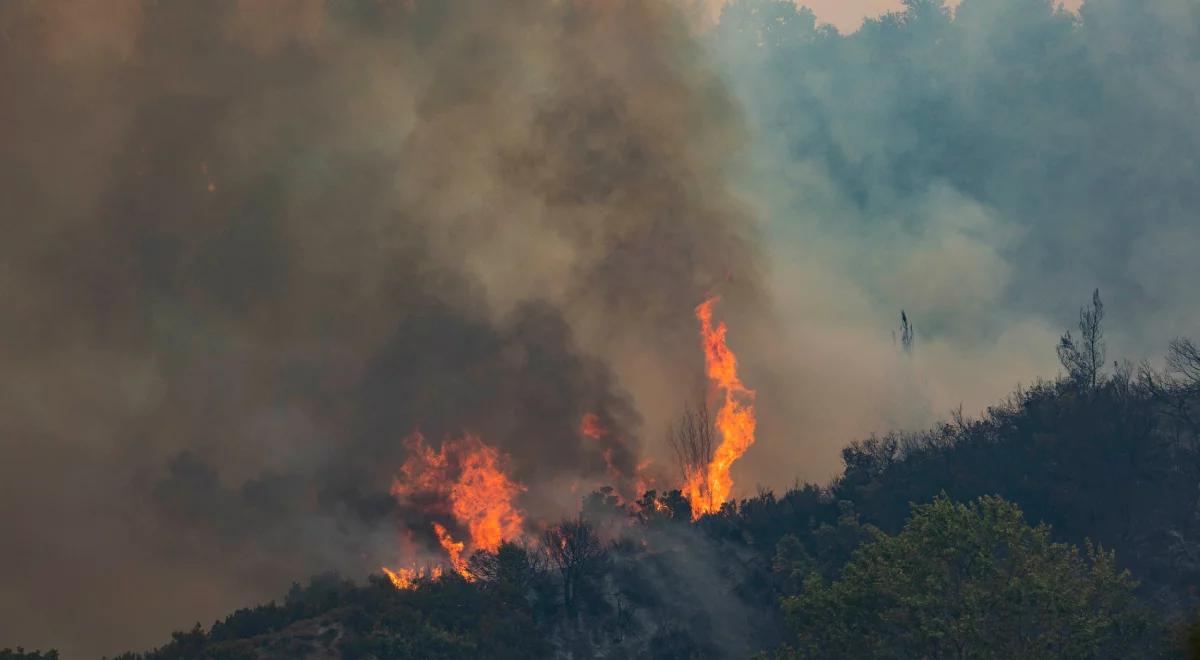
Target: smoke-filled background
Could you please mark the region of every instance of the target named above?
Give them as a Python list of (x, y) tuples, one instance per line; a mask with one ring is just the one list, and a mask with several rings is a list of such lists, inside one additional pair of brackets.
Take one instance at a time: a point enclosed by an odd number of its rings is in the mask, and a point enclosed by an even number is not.
[[(1056, 336), (1076, 323), (1078, 310), (1097, 286), (1107, 306), (1108, 359), (1157, 360), (1172, 337), (1196, 335), (1200, 319), (1196, 249), (1200, 235), (1200, 129), (1191, 118), (1200, 113), (1200, 6), (1188, 1), (1088, 0), (1074, 12), (1048, 0), (904, 0), (898, 11), (869, 19), (854, 34), (840, 35), (809, 11), (786, 2), (746, 0), (729, 4), (709, 38), (754, 134), (753, 164), (739, 172), (737, 185), (753, 202), (771, 264), (769, 278), (787, 333), (777, 342), (782, 353), (801, 356), (782, 392), (805, 421), (792, 434), (810, 465), (832, 470), (845, 437), (896, 427), (923, 426), (960, 405), (972, 416), (1020, 383), (1056, 375)], [(911, 356), (893, 346), (903, 308), (917, 329)], [(747, 461), (759, 460), (783, 443), (765, 442)]]
[[(0, 522), (0, 645), (56, 646), (72, 657), (156, 645), (165, 633), (280, 594), (290, 582), (327, 569), (357, 577), (396, 557), (398, 532), (411, 517), (386, 492), (416, 429), (435, 442), (470, 431), (505, 452), (531, 520), (573, 512), (582, 489), (615, 480), (626, 490), (644, 457), (672, 477), (662, 431), (704, 382), (693, 307), (713, 293), (759, 407), (759, 441), (735, 468), (735, 495), (833, 475), (841, 444), (871, 432), (926, 425), (961, 404), (971, 415), (1021, 382), (1055, 375), (1054, 342), (1095, 286), (1108, 303), (1110, 356), (1149, 359), (1173, 336), (1195, 334), (1200, 80), (1200, 11), (1189, 0), (1091, 0), (1073, 14), (1042, 0), (964, 0), (953, 14), (939, 2), (812, 4), (818, 15), (786, 2), (552, 1), (255, 0), (210, 2), (17, 0), (0, 5), (0, 293)], [(579, 433), (582, 415), (595, 412), (609, 431), (605, 445)], [(895, 338), (902, 307), (917, 327), (911, 354)]]
[[(675, 410), (699, 387), (702, 363), (692, 308), (719, 288), (734, 309), (762, 307), (752, 217), (726, 186), (728, 159), (744, 139), (733, 100), (701, 56), (687, 16), (662, 2), (416, 2), (258, 0), (242, 2), (6, 2), (2, 13), (4, 231), (3, 406), (3, 641), (58, 646), (70, 655), (145, 646), (179, 625), (282, 592), (291, 581), (328, 569), (359, 577), (399, 558), (399, 525), (417, 512), (398, 510), (387, 491), (406, 454), (404, 439), (417, 430), (435, 442), (469, 432), (504, 451), (531, 519), (562, 515), (610, 472), (604, 449), (623, 476), (632, 477), (645, 429), (641, 410)], [(597, 414), (612, 447), (580, 435), (583, 414)]]

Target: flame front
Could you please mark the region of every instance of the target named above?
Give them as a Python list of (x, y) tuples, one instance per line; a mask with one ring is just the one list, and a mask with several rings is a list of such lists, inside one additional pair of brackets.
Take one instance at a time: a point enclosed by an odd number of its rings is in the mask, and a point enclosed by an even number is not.
[(463, 542), (455, 542), (447, 530), (441, 524), (434, 522), (433, 528), (440, 544), (447, 554), (452, 568), (463, 577), (470, 579), (470, 575), (468, 571), (466, 562), (461, 556), (465, 546)]
[(386, 567), (380, 567), (383, 572), (397, 589), (410, 589), (415, 588), (417, 581), (426, 578), (435, 580), (441, 577), (443, 571), (440, 566), (434, 566), (431, 568), (423, 567), (405, 568), (401, 568), (394, 571)]
[(695, 313), (701, 327), (702, 346), (704, 351), (707, 377), (717, 396), (723, 398), (714, 423), (722, 439), (705, 471), (698, 471), (689, 477), (682, 490), (690, 502), (694, 518), (717, 511), (728, 498), (733, 484), (730, 472), (732, 464), (745, 453), (755, 440), (756, 417), (753, 404), (755, 392), (745, 387), (737, 376), (737, 359), (726, 343), (726, 326), (723, 321), (713, 326), (712, 307), (718, 298), (711, 298), (697, 307)]
[(472, 449), (465, 454), (460, 462), (461, 474), (450, 492), (452, 512), (457, 521), (468, 529), (473, 550), (482, 549), (494, 553), (503, 541), (520, 536), (524, 521), (513, 505), (513, 500), (523, 488), (509, 479), (499, 466), (499, 455), (497, 450), (484, 444), (472, 436), (467, 437), (474, 440)]
[[(495, 552), (504, 541), (522, 537), (525, 519), (513, 502), (525, 487), (511, 479), (503, 469), (504, 455), (472, 434), (445, 441), (436, 452), (418, 432), (406, 440), (409, 455), (392, 484), (391, 494), (407, 506), (418, 508), (430, 517), (430, 524), (452, 570), (471, 581), (466, 556), (477, 550)], [(722, 401), (713, 423), (721, 438), (707, 467), (689, 476), (681, 489), (691, 504), (694, 518), (719, 510), (732, 491), (731, 466), (755, 441), (754, 391), (744, 386), (737, 375), (737, 358), (726, 344), (726, 324), (713, 324), (712, 312), (716, 297), (698, 306), (695, 311), (700, 327), (707, 374), (714, 395)], [(614, 464), (612, 449), (620, 443), (596, 413), (585, 413), (578, 429), (585, 438), (605, 443), (603, 455), (613, 478), (623, 477)], [(381, 569), (397, 589), (411, 589), (423, 578), (436, 579), (442, 575), (441, 566)], [(465, 540), (455, 540), (450, 528), (466, 534)], [(636, 467), (638, 477), (650, 465), (646, 461)], [(647, 484), (638, 478), (637, 491), (643, 490)]]
[[(410, 505), (418, 506), (431, 516), (452, 520), (458, 529), (466, 530), (469, 539), (457, 542), (441, 522), (432, 521), (432, 529), (455, 572), (470, 580), (465, 554), (467, 550), (496, 551), (502, 542), (522, 535), (524, 520), (513, 501), (524, 487), (510, 479), (501, 467), (502, 457), (499, 451), (472, 435), (444, 442), (440, 450), (434, 451), (418, 432), (405, 441), (410, 453), (391, 489), (392, 496)], [(415, 579), (425, 576), (426, 568), (383, 570), (397, 588), (411, 588)], [(441, 575), (441, 567), (432, 567), (427, 573), (435, 579)]]

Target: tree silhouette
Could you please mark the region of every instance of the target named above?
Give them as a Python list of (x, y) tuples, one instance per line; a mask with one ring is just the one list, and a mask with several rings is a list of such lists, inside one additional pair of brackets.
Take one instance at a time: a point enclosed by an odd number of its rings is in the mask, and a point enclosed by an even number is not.
[(912, 352), (915, 340), (915, 329), (910, 323), (905, 311), (901, 309), (901, 324), (900, 328), (901, 332), (900, 337), (901, 347), (906, 354), (911, 354)]
[(713, 457), (716, 446), (716, 432), (706, 403), (702, 397), (700, 404), (694, 409), (686, 405), (677, 423), (669, 427), (666, 432), (668, 445), (672, 449), (683, 484), (689, 483), (698, 476), (704, 498), (708, 496), (706, 474)]
[(564, 606), (568, 613), (575, 614), (579, 593), (584, 583), (600, 571), (607, 556), (606, 550), (591, 524), (581, 517), (567, 519), (545, 530), (542, 537), (543, 548), (552, 565), (558, 569), (561, 579)]
[(1102, 322), (1104, 317), (1104, 307), (1097, 288), (1093, 294), (1091, 307), (1080, 308), (1078, 325), (1080, 336), (1077, 341), (1068, 330), (1061, 338), (1057, 350), (1059, 360), (1066, 369), (1071, 380), (1089, 390), (1094, 390), (1099, 382), (1105, 358), (1106, 348), (1103, 338)]

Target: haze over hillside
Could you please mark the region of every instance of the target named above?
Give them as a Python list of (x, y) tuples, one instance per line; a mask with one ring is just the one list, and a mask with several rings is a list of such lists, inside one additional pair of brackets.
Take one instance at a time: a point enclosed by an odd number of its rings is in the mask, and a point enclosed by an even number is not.
[[(1053, 568), (1062, 594), (1104, 596), (1141, 631), (1184, 625), (1195, 579), (1193, 338), (1199, 338), (1200, 6), (1190, 0), (994, 0), (863, 2), (632, 0), (219, 0), (212, 2), (17, 0), (0, 4), (0, 270), (0, 522), (0, 646), (53, 647), (74, 658), (161, 647), (169, 634), (287, 594), (290, 585), (337, 573), (233, 624), (180, 638), (190, 653), (334, 631), (325, 648), (371, 655), (418, 629), (470, 656), (489, 635), (439, 605), (460, 597), (484, 620), (563, 656), (595, 645), (607, 654), (734, 654), (808, 643), (817, 598), (846, 608), (866, 587), (839, 579), (857, 547), (872, 539), (915, 561), (935, 522), (970, 536), (972, 515), (1000, 524), (1005, 538)], [(563, 520), (594, 530), (604, 560), (585, 570), (578, 603), (539, 553), (581, 533)], [(1080, 310), (1105, 317), (1090, 354), (1081, 336)], [(1054, 533), (1025, 532), (998, 493)], [(518, 586), (494, 575), (502, 547), (522, 575)], [(499, 583), (518, 614), (509, 620), (487, 607)], [(1112, 573), (1087, 539), (1119, 551)], [(684, 600), (696, 609), (669, 616), (663, 604)], [(703, 632), (703, 620), (742, 622)]]

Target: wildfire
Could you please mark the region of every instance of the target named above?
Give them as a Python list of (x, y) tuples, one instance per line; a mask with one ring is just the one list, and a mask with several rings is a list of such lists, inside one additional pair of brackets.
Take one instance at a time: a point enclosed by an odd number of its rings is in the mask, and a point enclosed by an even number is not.
[(416, 568), (401, 568), (394, 571), (386, 567), (381, 567), (381, 569), (391, 582), (396, 589), (410, 589), (415, 588), (417, 581), (428, 577), (435, 580), (441, 577), (443, 571), (440, 566), (435, 566), (431, 568), (422, 567)]
[(594, 413), (588, 412), (582, 417), (580, 427), (580, 433), (586, 437), (595, 440), (601, 439), (606, 433), (598, 415)]
[[(473, 434), (446, 441), (435, 451), (418, 432), (405, 441), (410, 453), (392, 483), (391, 494), (405, 505), (424, 512), (452, 570), (471, 581), (467, 557), (479, 550), (495, 552), (504, 541), (522, 537), (526, 520), (514, 502), (525, 487), (511, 479), (502, 465), (508, 458)], [(737, 358), (726, 344), (726, 324), (713, 322), (712, 310), (716, 297), (698, 306), (694, 312), (699, 320), (707, 374), (714, 396), (721, 400), (714, 425), (721, 438), (706, 468), (688, 476), (681, 490), (691, 503), (694, 518), (717, 511), (732, 493), (731, 466), (754, 444), (756, 423), (754, 405), (755, 392), (744, 386), (737, 374)], [(614, 449), (625, 449), (617, 433), (610, 431), (601, 415), (589, 412), (581, 416), (579, 434), (600, 444), (611, 477), (618, 482), (635, 480), (638, 494), (650, 485), (646, 475), (651, 463), (644, 461), (623, 476), (614, 459)], [(437, 579), (444, 574), (443, 566), (415, 567), (382, 570), (397, 589), (411, 589), (422, 579)], [(654, 507), (664, 509), (665, 505), (657, 500)]]
[(583, 437), (596, 442), (601, 446), (601, 455), (605, 462), (609, 484), (617, 489), (619, 496), (630, 501), (635, 500), (645, 492), (654, 479), (645, 472), (653, 461), (646, 459), (632, 467), (621, 467), (630, 462), (630, 450), (621, 435), (610, 430), (605, 424), (599, 414), (587, 411), (580, 419), (579, 432)]
[(433, 527), (435, 532), (441, 545), (448, 555), (452, 568), (458, 573), (466, 578), (470, 578), (466, 563), (461, 557), (465, 544), (462, 542), (455, 542), (446, 529), (441, 524), (434, 522)]
[(635, 496), (640, 497), (649, 490), (656, 487), (657, 480), (654, 475), (649, 472), (649, 468), (654, 464), (653, 459), (647, 458), (637, 464), (636, 469)]
[(513, 505), (513, 500), (524, 488), (509, 479), (499, 466), (499, 453), (472, 436), (467, 437), (473, 441), (461, 461), (461, 473), (458, 480), (451, 489), (450, 496), (453, 516), (468, 529), (473, 548), (495, 552), (503, 541), (520, 536), (524, 521)]
[(715, 420), (715, 425), (722, 438), (706, 471), (693, 474), (684, 485), (683, 492), (691, 504), (694, 518), (717, 511), (728, 498), (732, 489), (731, 466), (755, 441), (756, 418), (753, 404), (755, 392), (745, 387), (737, 376), (737, 357), (728, 347), (725, 340), (727, 328), (723, 321), (713, 326), (712, 307), (718, 298), (711, 298), (697, 307), (695, 312), (701, 327), (702, 346), (704, 350), (707, 376), (717, 395), (723, 399)]
[[(473, 434), (446, 441), (438, 451), (433, 450), (418, 432), (405, 441), (411, 453), (392, 483), (391, 494), (402, 502), (422, 508), (430, 515), (452, 520), (458, 528), (467, 532), (468, 538), (458, 542), (441, 522), (432, 522), (432, 528), (453, 570), (469, 580), (466, 557), (467, 550), (496, 551), (502, 542), (521, 536), (525, 520), (513, 503), (524, 487), (510, 479), (502, 467), (502, 455)], [(398, 588), (410, 588), (415, 578), (424, 576), (426, 568), (416, 569), (383, 570)], [(434, 567), (427, 572), (434, 578), (441, 576), (441, 567)]]
[(583, 415), (580, 424), (580, 432), (584, 437), (601, 443), (605, 445), (601, 452), (606, 464), (609, 478), (617, 485), (627, 480), (617, 465), (614, 456), (614, 449), (619, 442), (616, 438), (612, 437), (596, 413), (588, 412)]

